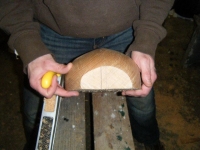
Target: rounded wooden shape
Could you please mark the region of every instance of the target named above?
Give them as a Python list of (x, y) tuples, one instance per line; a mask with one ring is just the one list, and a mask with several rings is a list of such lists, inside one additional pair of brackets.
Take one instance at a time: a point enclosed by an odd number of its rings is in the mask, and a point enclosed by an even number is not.
[(65, 86), (66, 90), (87, 91), (92, 91), (105, 90), (116, 91), (132, 89), (140, 89), (141, 87), (141, 82), (139, 69), (138, 67), (131, 58), (119, 52), (113, 50), (105, 49), (98, 49), (87, 53), (79, 57), (72, 62), (73, 66), (69, 72), (65, 75)]

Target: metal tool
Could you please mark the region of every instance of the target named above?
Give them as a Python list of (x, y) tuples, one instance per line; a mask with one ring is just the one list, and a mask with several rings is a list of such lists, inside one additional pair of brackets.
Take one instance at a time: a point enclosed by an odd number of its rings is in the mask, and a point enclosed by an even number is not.
[[(45, 100), (47, 101), (44, 101), (43, 109), (42, 111), (40, 124), (39, 129), (36, 146), (35, 149), (38, 150), (42, 149), (43, 150), (51, 150), (53, 146), (54, 142), (55, 135), (57, 122), (58, 111), (60, 106), (59, 106), (61, 98), (62, 97), (56, 96), (54, 96), (50, 99)], [(62, 82), (63, 78), (61, 75), (59, 78), (58, 76), (58, 83), (62, 86), (61, 84), (65, 82)], [(48, 101), (53, 105), (50, 109), (46, 107), (48, 106), (47, 105)]]

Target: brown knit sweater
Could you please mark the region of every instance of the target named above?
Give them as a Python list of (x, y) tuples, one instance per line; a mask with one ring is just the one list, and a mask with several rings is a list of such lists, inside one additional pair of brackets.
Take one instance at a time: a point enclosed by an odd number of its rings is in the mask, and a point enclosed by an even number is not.
[(174, 1), (172, 0), (83, 0), (42, 0), (0, 0), (0, 28), (2, 29), (11, 35), (8, 43), (11, 49), (16, 49), (20, 56), (26, 68), (28, 63), (40, 56), (50, 53), (49, 51), (41, 40), (40, 33), (39, 22), (44, 24), (60, 34), (63, 35), (75, 37), (90, 38), (95, 38), (114, 34), (124, 30), (132, 26), (134, 27), (135, 40), (128, 49), (128, 52), (135, 50), (149, 54), (154, 57), (157, 44), (166, 36), (166, 31), (162, 26), (163, 23), (168, 14), (168, 12), (172, 6)]

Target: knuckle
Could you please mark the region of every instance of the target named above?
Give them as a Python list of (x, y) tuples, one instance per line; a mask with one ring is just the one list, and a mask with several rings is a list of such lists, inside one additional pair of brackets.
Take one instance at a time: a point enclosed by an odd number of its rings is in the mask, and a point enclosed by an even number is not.
[(45, 98), (49, 99), (50, 98), (54, 95), (47, 93), (45, 96)]

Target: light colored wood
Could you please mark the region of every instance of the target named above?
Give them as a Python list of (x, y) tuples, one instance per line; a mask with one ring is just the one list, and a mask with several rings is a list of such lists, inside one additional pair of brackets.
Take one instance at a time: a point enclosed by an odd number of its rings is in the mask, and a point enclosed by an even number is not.
[(52, 97), (48, 99), (46, 98), (44, 98), (44, 111), (49, 112), (54, 112), (55, 108), (56, 101), (56, 97), (54, 94)]
[(94, 140), (95, 150), (134, 150), (135, 148), (131, 130), (126, 100), (124, 96), (117, 96), (117, 94), (113, 92), (103, 92), (101, 93), (93, 93), (92, 97), (93, 105), (94, 130)]
[(104, 90), (115, 90), (117, 91), (127, 89), (140, 89), (141, 87), (141, 82), (139, 69), (138, 67), (131, 58), (119, 52), (113, 50), (105, 49), (97, 49), (99, 50), (94, 50), (90, 52), (79, 57), (72, 62), (73, 66), (71, 70), (66, 74), (65, 79), (65, 88), (68, 90), (91, 91)]
[(55, 150), (86, 150), (86, 141), (85, 136), (86, 138), (85, 125), (85, 94), (83, 93), (79, 93), (81, 94), (77, 97), (63, 98), (61, 101), (58, 118), (57, 125), (55, 133), (54, 147), (52, 148)]

